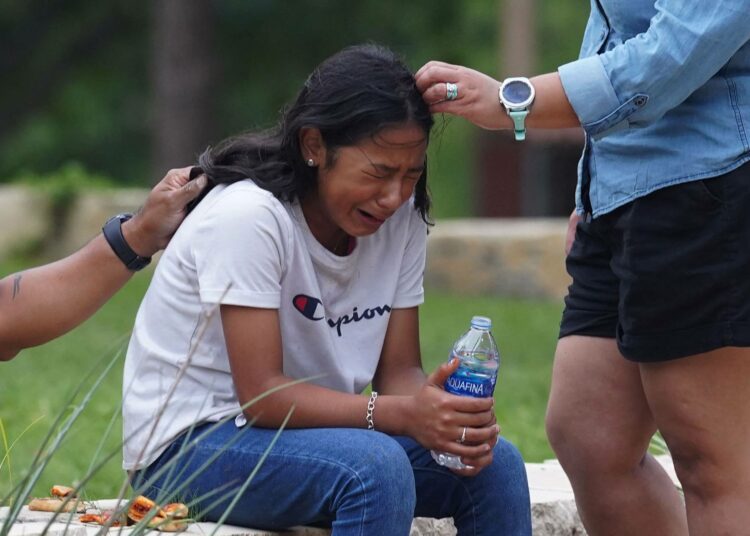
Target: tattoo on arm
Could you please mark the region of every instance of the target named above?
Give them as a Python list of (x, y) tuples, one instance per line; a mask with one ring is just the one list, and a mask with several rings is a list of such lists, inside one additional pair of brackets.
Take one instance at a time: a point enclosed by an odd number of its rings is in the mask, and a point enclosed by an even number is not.
[(13, 285), (12, 298), (14, 301), (16, 297), (20, 292), (20, 283), (22, 278), (22, 274), (18, 274), (14, 277), (13, 281)]

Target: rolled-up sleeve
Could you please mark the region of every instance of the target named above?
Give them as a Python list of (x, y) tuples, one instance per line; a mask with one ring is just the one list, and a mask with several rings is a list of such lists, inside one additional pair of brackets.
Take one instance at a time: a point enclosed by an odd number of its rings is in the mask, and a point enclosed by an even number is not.
[(393, 308), (407, 308), (417, 306), (424, 302), (424, 292), (423, 283), (426, 260), (427, 226), (417, 211), (410, 207), (409, 220), (409, 234), (403, 255), (396, 294), (393, 301)]
[(283, 218), (283, 209), (277, 201), (270, 199), (270, 194), (259, 194), (256, 190), (237, 187), (228, 195), (223, 195), (204, 215), (196, 230), (191, 246), (195, 260), (201, 302), (209, 304), (221, 304), (276, 309), (280, 307), (281, 280), (285, 272), (290, 232)]
[(607, 51), (563, 65), (558, 70), (566, 95), (588, 134), (594, 137), (601, 137), (623, 129), (647, 126), (684, 101), (722, 68), (737, 50), (750, 40), (750, 0), (721, 0), (717, 1), (695, 0), (660, 0), (655, 3), (656, 14), (651, 20), (648, 30), (628, 39)]

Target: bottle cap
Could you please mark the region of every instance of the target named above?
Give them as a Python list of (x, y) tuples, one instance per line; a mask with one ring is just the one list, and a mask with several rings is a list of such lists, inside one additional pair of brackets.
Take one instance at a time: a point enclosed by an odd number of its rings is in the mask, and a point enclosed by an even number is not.
[(481, 316), (473, 316), (471, 320), (471, 327), (478, 329), (487, 330), (491, 329), (492, 325), (492, 321), (489, 317)]

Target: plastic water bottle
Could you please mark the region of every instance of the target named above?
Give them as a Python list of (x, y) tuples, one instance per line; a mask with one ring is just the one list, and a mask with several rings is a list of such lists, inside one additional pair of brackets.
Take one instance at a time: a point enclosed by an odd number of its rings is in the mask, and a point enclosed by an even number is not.
[[(448, 392), (459, 396), (491, 397), (494, 391), (499, 365), (499, 352), (495, 341), (490, 330), (492, 326), (491, 319), (481, 316), (473, 316), (470, 329), (459, 338), (454, 344), (449, 360), (458, 358), (460, 363), (456, 371), (446, 380), (444, 388)], [(462, 462), (459, 456), (448, 453), (431, 451), (432, 456), (439, 465), (455, 469), (461, 469), (469, 467)]]

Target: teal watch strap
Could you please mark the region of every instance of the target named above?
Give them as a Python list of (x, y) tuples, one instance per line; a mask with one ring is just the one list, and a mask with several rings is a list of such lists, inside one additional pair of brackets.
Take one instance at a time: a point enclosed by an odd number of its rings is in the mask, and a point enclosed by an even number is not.
[(525, 119), (528, 114), (529, 113), (527, 109), (522, 110), (514, 111), (508, 111), (508, 115), (512, 118), (514, 125), (515, 140), (519, 141), (524, 141), (526, 134)]

